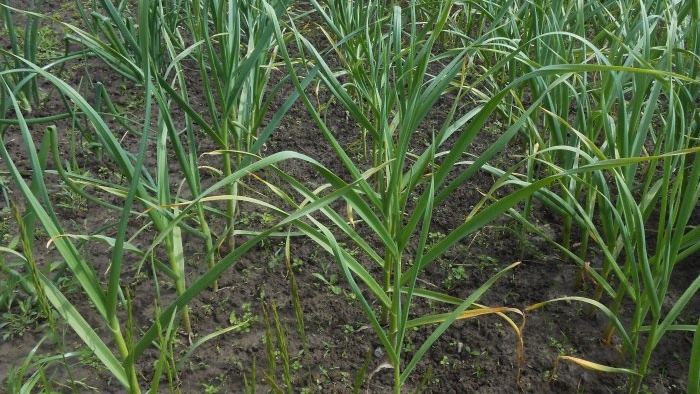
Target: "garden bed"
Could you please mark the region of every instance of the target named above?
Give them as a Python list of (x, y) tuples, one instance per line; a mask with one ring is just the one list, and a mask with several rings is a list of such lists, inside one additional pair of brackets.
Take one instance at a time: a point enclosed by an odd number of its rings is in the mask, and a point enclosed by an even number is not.
[[(340, 50), (332, 51), (325, 34), (335, 37), (311, 3), (293, 4), (289, 10), (300, 30), (283, 25), (291, 57), (277, 49), (264, 95), (270, 110), (261, 117), (260, 130), (274, 123), (273, 133), (259, 147), (251, 140), (250, 162), (241, 162), (226, 174), (224, 156), (241, 148), (224, 149), (205, 132), (206, 125), (216, 128), (221, 108), (212, 111), (207, 90), (200, 80), (201, 65), (196, 57), (180, 59), (181, 75), (169, 74), (172, 91), (155, 87), (150, 99), (145, 84), (130, 80), (85, 41), (90, 35), (71, 31), (58, 20), (88, 29), (75, 3), (45, 4), (39, 26), (43, 38), (75, 34), (68, 53), (84, 53), (47, 70), (66, 84), (60, 88), (38, 76), (38, 102), (31, 101), (31, 111), (17, 103), (25, 119), (47, 119), (25, 127), (10, 103), (6, 108), (3, 142), (12, 164), (0, 160), (2, 184), (12, 206), (3, 206), (0, 219), (2, 326), (0, 381), (11, 392), (25, 384), (61, 392), (127, 392), (124, 383), (76, 329), (76, 316), (56, 308), (62, 301), (51, 291), (59, 291), (125, 368), (132, 366), (139, 386), (144, 389), (158, 375), (162, 392), (390, 392), (396, 388), (394, 368), (378, 333), (379, 327), (391, 336), (389, 321), (372, 325), (358, 298), (367, 297), (369, 310), (381, 314), (381, 299), (352, 265), (344, 265), (330, 251), (335, 245), (377, 279), (384, 273), (364, 244), (383, 256), (391, 247), (361, 209), (373, 183), (395, 158), (374, 166), (361, 123), (334, 89), (354, 81)], [(611, 320), (590, 303), (567, 300), (530, 310), (533, 305), (562, 297), (580, 297), (610, 305), (614, 303), (589, 271), (604, 272), (607, 257), (584, 226), (570, 228), (561, 212), (544, 198), (523, 198), (473, 231), (461, 230), (464, 224), (526, 186), (501, 184), (509, 178), (483, 166), (434, 207), (429, 197), (429, 227), (416, 226), (405, 245), (398, 265), (406, 275), (424, 242), (427, 250), (448, 243), (453, 234), (459, 237), (419, 272), (415, 287), (463, 301), (500, 275), (476, 302), (485, 306), (512, 309), (456, 319), (434, 342), (402, 385), (403, 392), (467, 393), (613, 393), (626, 391), (630, 374), (594, 371), (561, 357), (570, 356), (618, 369), (632, 368), (618, 333), (606, 344), (602, 335)], [(409, 169), (427, 149), (440, 148), (413, 187), (404, 185), (397, 195), (412, 193), (397, 221), (407, 226), (435, 178), (463, 137), (458, 133), (436, 144), (445, 119), (457, 120), (487, 106), (505, 74), (480, 80), (488, 68), (475, 66), (468, 77), (460, 73), (455, 65), (455, 74), (414, 130), (405, 152)], [(532, 176), (531, 181), (552, 176), (551, 167), (522, 160), (533, 152), (533, 141), (524, 130), (501, 142), (520, 118), (499, 110), (489, 115), (445, 182), (458, 179), (464, 168), (499, 144), (503, 147), (487, 161), (494, 169)], [(659, 341), (644, 379), (643, 393), (687, 393), (694, 334), (690, 329), (670, 331)], [(673, 324), (687, 328), (696, 325), (700, 306), (695, 293), (687, 294), (699, 277), (700, 257), (695, 249), (696, 238), (685, 237), (682, 250), (691, 251), (672, 266), (660, 311), (665, 315), (684, 298), (685, 306)], [(288, 76), (298, 73), (300, 81), (311, 72), (293, 58), (320, 64), (300, 38), (306, 36), (338, 74), (338, 83), (316, 80), (304, 89), (316, 114), (298, 98), (284, 113), (278, 112), (298, 91)], [(241, 196), (232, 222), (226, 215), (228, 198), (206, 200), (200, 216), (192, 200), (206, 191), (208, 197), (233, 195), (227, 183), (238, 168), (287, 153), (298, 155), (242, 174), (234, 192)], [(115, 152), (84, 109), (93, 107), (132, 167), (142, 160), (144, 191), (139, 195)], [(406, 330), (399, 357), (402, 368), (408, 364), (444, 318)], [(222, 261), (227, 267), (187, 302), (191, 332), (186, 334), (181, 312), (171, 319), (167, 308)], [(410, 319), (448, 314), (456, 307), (424, 295), (412, 299)], [(285, 225), (277, 224), (304, 207), (301, 190), (289, 178), (311, 191), (335, 181), (304, 204), (319, 203), (318, 210)], [(108, 300), (111, 279), (120, 281), (114, 294), (116, 323), (105, 320), (94, 300)], [(158, 109), (155, 97), (181, 88), (186, 85), (189, 113), (176, 100)], [(62, 55), (54, 40), (38, 39), (41, 66)], [(432, 59), (420, 84), (433, 86), (431, 77), (450, 67), (450, 57)], [(635, 320), (635, 304), (625, 298), (615, 316), (625, 328)], [(661, 220), (656, 213), (645, 218), (646, 241), (654, 246)], [(532, 115), (532, 123), (521, 122), (523, 129), (541, 127), (543, 137), (554, 136), (544, 115)], [(92, 279), (82, 279), (76, 267), (86, 268), (104, 293), (92, 299), (86, 288)], [(697, 151), (697, 130), (684, 129), (693, 142), (685, 146), (689, 168)], [(348, 158), (340, 156), (318, 125), (326, 125)], [(698, 223), (697, 194), (686, 230), (691, 234)], [(434, 55), (451, 53), (450, 40), (435, 42)], [(196, 189), (182, 165), (187, 159), (198, 174)], [(137, 18), (137, 2), (119, 11), (124, 18)], [(31, 185), (40, 202), (32, 203), (18, 181)], [(121, 337), (127, 354), (144, 345), (134, 361), (119, 353)], [(515, 102), (529, 109), (532, 85)], [(13, 11), (15, 26), (27, 26), (28, 15)], [(70, 243), (82, 260), (79, 265), (68, 264)], [(131, 199), (133, 213), (123, 220), (119, 208)], [(581, 243), (590, 241), (581, 265), (575, 258)], [(49, 145), (47, 126), (55, 126), (56, 147)], [(347, 191), (322, 206), (320, 200), (343, 188)], [(124, 252), (115, 257), (112, 246), (124, 239)], [(348, 160), (364, 172), (361, 180), (348, 167)], [(225, 239), (230, 228), (237, 230), (234, 246)], [(361, 287), (355, 288), (347, 279), (348, 266)], [(66, 93), (71, 88), (86, 101), (80, 104)], [(36, 185), (38, 177), (45, 183), (46, 201)], [(488, 55), (471, 59), (503, 65)], [(181, 261), (182, 278), (168, 261)], [(32, 276), (33, 260), (45, 281)], [(144, 124), (148, 124), (152, 137), (142, 140)], [(573, 121), (580, 114), (573, 104), (568, 115)], [(119, 326), (122, 337), (113, 335), (108, 324)], [(602, 227), (597, 209), (590, 222)], [(409, 123), (410, 115), (385, 126)], [(56, 218), (36, 214), (42, 206)], [(54, 237), (47, 223), (61, 225)], [(382, 115), (376, 112), (366, 117), (369, 124)], [(241, 247), (250, 249), (236, 258), (231, 257)], [(612, 248), (618, 258), (623, 265), (626, 255)], [(214, 35), (214, 49), (226, 37)], [(600, 171), (610, 171), (623, 165), (613, 163)], [(658, 154), (650, 140), (648, 157)], [(31, 156), (45, 148), (48, 158)], [(49, 283), (42, 296), (36, 284)], [(517, 217), (527, 211), (527, 227)], [(103, 29), (94, 36), (109, 42)], [(618, 287), (615, 275), (604, 284)], [(199, 226), (205, 217), (211, 234)], [(334, 237), (322, 238), (324, 225)], [(580, 192), (581, 205), (592, 203)], [(270, 236), (258, 238), (262, 232), (274, 228)], [(471, 89), (454, 88), (459, 80)], [(71, 111), (77, 115), (48, 119)], [(476, 118), (461, 123), (465, 131)], [(561, 252), (566, 243), (574, 256)], [(158, 333), (142, 344), (150, 330)], [(563, 184), (552, 183), (555, 195)], [(387, 300), (396, 292), (385, 288)], [(415, 42), (420, 49), (429, 38)], [(185, 280), (182, 290), (175, 277)]]

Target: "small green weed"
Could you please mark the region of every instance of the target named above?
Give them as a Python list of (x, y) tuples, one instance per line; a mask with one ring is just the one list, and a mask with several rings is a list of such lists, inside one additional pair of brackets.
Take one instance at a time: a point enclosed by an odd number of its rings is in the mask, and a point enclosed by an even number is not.
[(231, 311), (229, 318), (229, 323), (232, 325), (239, 325), (241, 326), (235, 330), (238, 332), (249, 332), (253, 325), (258, 321), (258, 317), (251, 312), (251, 303), (245, 303), (241, 305), (241, 310), (237, 315), (236, 311)]
[(313, 273), (312, 276), (320, 280), (328, 286), (328, 288), (333, 294), (338, 295), (342, 294), (342, 288), (338, 284), (338, 274), (330, 274), (328, 278), (323, 275), (319, 273)]
[(447, 290), (451, 290), (455, 288), (457, 282), (461, 281), (467, 278), (468, 274), (464, 266), (463, 265), (459, 265), (450, 268), (447, 278), (443, 281), (443, 285)]
[(2, 321), (0, 321), (0, 331), (4, 342), (17, 336), (21, 337), (27, 331), (37, 328), (40, 324), (40, 319), (41, 315), (38, 309), (37, 303), (30, 299), (16, 300), (16, 306), (7, 311), (2, 313)]

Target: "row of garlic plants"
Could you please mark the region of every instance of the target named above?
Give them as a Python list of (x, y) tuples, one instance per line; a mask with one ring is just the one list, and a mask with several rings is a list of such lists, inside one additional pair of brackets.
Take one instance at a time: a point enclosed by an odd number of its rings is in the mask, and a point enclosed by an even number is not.
[[(464, 299), (420, 287), (427, 268), (463, 239), (506, 214), (518, 219), (527, 232), (543, 235), (531, 220), (535, 198), (565, 218), (563, 238), (550, 241), (598, 283), (597, 295), (562, 298), (592, 304), (611, 320), (605, 338), (620, 337), (629, 364), (619, 369), (572, 356), (565, 358), (588, 368), (629, 374), (629, 392), (639, 392), (655, 348), (668, 331), (697, 332), (697, 325), (676, 322), (700, 287), (697, 278), (669, 308), (668, 290), (675, 265), (690, 262), (700, 248), (699, 233), (692, 221), (700, 192), (698, 160), (698, 4), (694, 2), (551, 2), (544, 6), (515, 0), (485, 4), (469, 1), (352, 2), (329, 0), (299, 4), (286, 0), (101, 2), (75, 2), (82, 20), (65, 24), (39, 12), (15, 10), (3, 2), (3, 20), (12, 40), (11, 50), (3, 50), (2, 136), (20, 135), (33, 172), (28, 183), (4, 144), (0, 152), (11, 181), (1, 184), (25, 201), (23, 250), (40, 252), (34, 238), (34, 221), (44, 229), (109, 333), (109, 338), (91, 328), (53, 279), (37, 268), (31, 253), (13, 254), (34, 274), (27, 290), (66, 321), (126, 390), (156, 392), (162, 376), (177, 373), (169, 352), (178, 327), (192, 335), (187, 306), (261, 240), (295, 230), (333, 255), (382, 346), (394, 373), (394, 391), (399, 392), (430, 347), (455, 321), (492, 313), (503, 318), (516, 334), (513, 352), (521, 355), (523, 312), (542, 307), (555, 299), (524, 308), (479, 305), (477, 300), (501, 277), (519, 264), (509, 264)], [(353, 181), (349, 182), (306, 154), (288, 151), (263, 156), (262, 149), (289, 108), (299, 100)], [(98, 59), (138, 89), (144, 100), (140, 119), (121, 118), (109, 90), (97, 84), (93, 103), (59, 75), (68, 62), (84, 57)], [(76, 193), (114, 214), (117, 235), (69, 233), (63, 228), (43, 176), (53, 171)], [(41, 141), (31, 129), (67, 117), (108, 158), (121, 181), (104, 180), (65, 164), (58, 147), (59, 130), (50, 125)], [(136, 334), (128, 285), (132, 266), (148, 266), (174, 283), (177, 299), (159, 307), (147, 330)], [(435, 210), (447, 207), (451, 197), (483, 171), (494, 175), (494, 185), (458, 227), (437, 242), (428, 242)], [(308, 95), (314, 83), (327, 91), (361, 133), (363, 155), (354, 155), (325, 122), (321, 109)], [(15, 15), (25, 18), (28, 32), (41, 21), (59, 24), (66, 32), (66, 55), (46, 64), (36, 64), (37, 42), (12, 30)], [(63, 113), (33, 120), (28, 109), (41, 104), (37, 81), (48, 81), (67, 104)], [(278, 221), (264, 230), (237, 228), (237, 215), (244, 203), (272, 212)], [(308, 162), (327, 183), (314, 190), (280, 170), (278, 164), (292, 160)], [(79, 249), (83, 241), (103, 242), (111, 253), (106, 283)], [(270, 202), (244, 192), (250, 174), (263, 170), (276, 176), (258, 183), (279, 199)], [(144, 351), (154, 346), (161, 351), (154, 374), (145, 380), (136, 369)], [(469, 151), (497, 118), (503, 126), (496, 141), (481, 153)], [(407, 331), (420, 326), (433, 331), (412, 355), (405, 350)], [(450, 312), (417, 316), (414, 307), (421, 299), (442, 302)], [(452, 104), (439, 127), (427, 130), (425, 120), (442, 100)], [(500, 151), (523, 149), (523, 159), (508, 168), (495, 167)], [(311, 15), (327, 42), (311, 42), (301, 18)], [(688, 389), (698, 388), (700, 361), (696, 355), (689, 363)], [(187, 260), (207, 264), (203, 274), (186, 281)], [(296, 88), (279, 109), (272, 105), (284, 82)], [(206, 258), (186, 255), (185, 240), (200, 241)], [(136, 235), (151, 229), (156, 233), (149, 247), (135, 246)], [(631, 319), (622, 324), (620, 305), (629, 300), (636, 306)], [(132, 152), (119, 137), (125, 129), (139, 148)], [(205, 187), (202, 172), (215, 172), (218, 181)], [(349, 207), (343, 214), (330, 207), (338, 199)], [(289, 76), (278, 82), (271, 72), (283, 68)], [(588, 264), (594, 254), (604, 256), (601, 267)], [(700, 339), (695, 335), (693, 355), (700, 354)], [(149, 152), (155, 152), (155, 166), (145, 160)], [(571, 240), (576, 225), (582, 238)], [(204, 154), (221, 160), (204, 163)], [(155, 295), (162, 285), (154, 279)], [(112, 205), (105, 196), (121, 200)]]

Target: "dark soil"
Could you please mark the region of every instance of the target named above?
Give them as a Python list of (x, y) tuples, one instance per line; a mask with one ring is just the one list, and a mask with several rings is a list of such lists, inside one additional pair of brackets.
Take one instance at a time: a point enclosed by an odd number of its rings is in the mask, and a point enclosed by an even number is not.
[[(193, 352), (172, 384), (183, 393), (244, 391), (243, 376), (250, 381), (253, 368), (257, 369), (257, 391), (266, 393), (272, 386), (264, 375), (267, 370), (266, 327), (262, 309), (275, 307), (286, 334), (295, 392), (341, 393), (352, 392), (353, 383), (365, 360), (369, 360), (361, 392), (390, 393), (393, 371), (381, 368), (386, 360), (361, 308), (340, 279), (337, 289), (322, 282), (314, 273), (328, 278), (341, 276), (333, 257), (300, 236), (291, 239), (291, 255), (303, 310), (307, 344), (302, 344), (292, 303), (290, 279), (284, 260), (285, 239), (274, 238), (249, 252), (220, 278), (218, 291), (205, 290), (191, 305), (195, 341), (232, 324), (252, 319), (245, 329), (231, 331), (209, 340)], [(518, 334), (500, 317), (483, 317), (455, 323), (432, 347), (416, 369), (405, 390), (433, 393), (616, 393), (624, 391), (625, 376), (593, 372), (563, 361), (557, 362), (558, 355), (570, 355), (608, 365), (626, 367), (628, 362), (616, 346), (605, 346), (599, 338), (608, 321), (581, 303), (557, 303), (521, 316), (509, 314), (516, 324), (523, 325), (523, 362), (518, 362)], [(519, 260), (523, 263), (495, 284), (478, 303), (490, 306), (507, 306), (523, 310), (529, 305), (565, 295), (592, 296), (595, 285), (588, 281), (577, 287), (578, 268), (543, 240), (529, 233), (520, 238), (519, 226), (512, 220), (505, 218), (464, 239), (460, 245), (427, 269), (419, 284), (427, 289), (447, 291), (456, 297), (466, 297), (498, 271)], [(340, 174), (345, 174), (304, 108), (298, 103), (287, 115), (268, 144), (267, 154), (288, 149), (308, 154)], [(120, 386), (85, 352), (86, 348), (66, 327), (59, 327), (65, 344), (49, 340), (40, 347), (39, 354), (82, 351), (84, 356), (67, 359), (70, 368), (54, 367), (50, 371), (55, 382), (67, 381), (68, 375), (81, 382), (80, 391), (123, 392)], [(646, 385), (652, 393), (685, 393), (691, 335), (669, 333), (658, 346)], [(433, 231), (438, 238), (460, 224), (480, 197), (479, 191), (488, 191), (494, 180), (484, 173), (463, 187), (445, 204), (435, 210)], [(0, 329), (0, 334), (8, 335), (0, 344), (0, 382), (5, 381), (11, 369), (18, 367), (46, 332), (45, 320), (39, 318), (19, 332)], [(64, 75), (73, 85), (101, 82), (118, 102), (126, 107), (138, 97), (137, 88), (120, 79), (109, 67), (91, 58)], [(95, 233), (119, 220), (118, 214), (88, 203), (80, 207), (66, 207), (57, 209), (67, 233)], [(139, 273), (135, 267), (126, 269), (124, 280), (133, 296), (134, 323), (146, 328), (155, 314), (153, 279), (148, 266)], [(362, 137), (340, 107), (330, 105), (326, 120), (345, 147)], [(677, 266), (668, 299), (676, 299), (697, 275), (700, 259), (695, 255)], [(16, 127), (5, 130), (3, 140), (18, 167), (31, 177), (25, 148)], [(78, 146), (76, 158), (81, 168), (111, 178), (115, 165)], [(77, 287), (68, 283), (70, 298), (105, 339), (109, 334)], [(107, 268), (111, 253), (105, 245), (91, 241), (83, 250), (101, 276)], [(202, 241), (192, 239), (186, 243), (190, 278), (203, 273)], [(319, 185), (323, 180), (305, 165), (287, 161), (282, 169), (308, 185)], [(27, 117), (49, 116), (65, 110), (55, 91)], [(561, 220), (541, 209), (535, 211), (539, 226), (555, 237), (561, 232)], [(44, 249), (47, 239), (38, 239), (37, 261), (44, 267), (61, 259), (57, 252)], [(432, 331), (430, 327), (411, 332), (405, 363)], [(144, 383), (150, 379), (157, 351), (149, 351), (138, 361)], [(68, 159), (71, 123), (63, 121), (55, 123), (60, 131), (61, 151)], [(265, 225), (260, 211), (243, 205), (239, 216), (253, 226)], [(500, 134), (502, 126), (494, 123), (487, 136), (468, 149), (479, 153)], [(50, 170), (45, 177), (56, 203), (63, 203), (59, 178)], [(439, 306), (419, 302), (413, 312), (415, 317), (442, 310)], [(164, 303), (174, 298), (176, 290), (160, 276)], [(175, 355), (183, 355), (189, 347), (186, 336), (178, 334)], [(511, 163), (522, 149), (516, 142), (500, 159)], [(443, 117), (449, 109), (449, 103), (437, 106), (427, 124)], [(147, 248), (155, 234), (146, 230), (134, 243)], [(38, 145), (47, 124), (33, 126), (32, 132)], [(134, 153), (139, 138), (127, 135), (124, 145)], [(700, 305), (691, 303), (688, 318), (697, 318)], [(22, 206), (18, 191), (10, 184), (8, 194)], [(279, 104), (293, 91), (288, 85), (279, 94)], [(280, 365), (276, 376), (270, 378), (282, 386)], [(156, 159), (151, 156), (145, 166), (153, 170)], [(117, 122), (109, 118), (109, 126), (121, 130)], [(134, 220), (133, 234), (143, 224)], [(71, 391), (57, 382), (55, 390)], [(47, 94), (53, 90), (48, 84), (41, 85)], [(143, 116), (136, 107), (131, 116)], [(0, 162), (0, 171), (5, 175), (6, 165)], [(101, 195), (117, 204), (119, 199)], [(130, 255), (130, 265), (139, 260)], [(19, 313), (16, 303), (10, 313)], [(113, 236), (113, 226), (105, 231)], [(3, 234), (17, 234), (14, 229)]]

